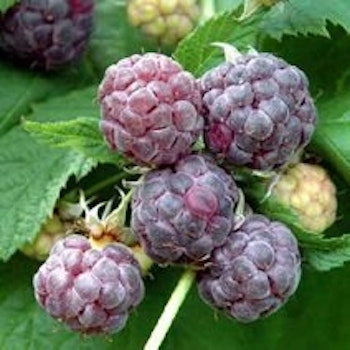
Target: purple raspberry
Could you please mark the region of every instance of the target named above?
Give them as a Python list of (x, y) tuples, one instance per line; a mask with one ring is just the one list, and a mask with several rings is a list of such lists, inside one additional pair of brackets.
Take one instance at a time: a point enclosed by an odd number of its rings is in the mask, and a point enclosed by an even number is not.
[(231, 230), (234, 217), (234, 210), (238, 201), (238, 190), (232, 178), (224, 170), (219, 167), (208, 157), (197, 155), (189, 155), (181, 160), (172, 168), (151, 171), (145, 177), (142, 184), (135, 191), (133, 199), (131, 225), (147, 254), (155, 261), (159, 263), (183, 263), (202, 264), (210, 255), (213, 249), (221, 245)]
[(52, 317), (61, 321), (68, 325), (72, 330), (86, 334), (111, 333), (119, 331), (124, 327), (130, 311), (140, 303), (144, 295), (144, 287), (139, 266), (129, 249), (124, 245), (115, 243), (107, 246), (101, 250), (92, 249), (87, 238), (79, 235), (70, 235), (57, 242), (52, 249), (48, 260), (40, 267), (33, 280), (36, 300)]
[(304, 73), (296, 67), (268, 53), (244, 54), (232, 62), (225, 62), (205, 74), (200, 80), (206, 126), (205, 131), (205, 141), (210, 150), (221, 158), (225, 158), (234, 164), (260, 170), (271, 170), (287, 163), (298, 150), (308, 144), (310, 140), (315, 127), (317, 117), (316, 110), (308, 89), (308, 81)]
[(228, 315), (242, 322), (251, 322), (261, 317), (269, 315), (279, 309), (295, 291), (299, 283), (301, 272), (301, 264), (297, 241), (287, 226), (279, 222), (272, 221), (261, 215), (250, 215), (240, 228), (232, 231), (222, 246), (214, 250), (213, 254), (207, 269), (198, 273), (198, 290), (203, 300), (214, 308), (222, 310)]
[(94, 4), (94, 0), (52, 0), (48, 1), (42, 0), (38, 1), (26, 0), (18, 2), (2, 15), (0, 13), (0, 49), (10, 57), (17, 58), (35, 67), (39, 67), (48, 70), (56, 69), (79, 59), (86, 50), (93, 25)]
[(102, 116), (101, 127), (103, 132), (110, 147), (122, 153), (139, 164), (154, 165), (163, 165), (172, 164), (179, 160), (183, 155), (189, 153), (192, 145), (200, 135), (203, 129), (203, 118), (197, 113), (201, 108), (201, 99), (199, 89), (193, 76), (188, 72), (184, 71), (180, 65), (170, 58), (164, 55), (156, 53), (147, 53), (143, 55), (135, 55), (121, 60), (107, 69), (103, 80), (99, 88), (99, 98)]

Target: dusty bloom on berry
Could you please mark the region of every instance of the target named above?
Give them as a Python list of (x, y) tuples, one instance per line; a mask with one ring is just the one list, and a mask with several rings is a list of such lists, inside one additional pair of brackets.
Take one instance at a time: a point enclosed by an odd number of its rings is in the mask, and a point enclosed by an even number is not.
[(221, 168), (215, 164), (211, 158), (193, 154), (182, 159), (173, 168), (169, 167), (161, 170), (154, 170), (148, 173), (139, 187), (135, 191), (132, 207), (132, 228), (139, 239), (147, 254), (155, 261), (162, 264), (171, 263), (188, 263), (200, 266), (210, 255), (213, 249), (222, 244), (231, 230), (235, 216), (234, 212), (238, 201), (238, 189), (232, 177)]
[(269, 53), (250, 53), (238, 56), (234, 60), (223, 63), (204, 74), (200, 81), (201, 91), (203, 99), (205, 123), (205, 141), (210, 150), (219, 157), (239, 166), (244, 166), (259, 170), (271, 170), (279, 167), (289, 162), (298, 151), (309, 143), (316, 124), (316, 109), (308, 89), (308, 81), (305, 75), (300, 69)]
[(121, 60), (107, 69), (104, 78), (99, 87), (98, 97), (101, 105), (101, 128), (111, 149), (118, 151), (137, 163), (152, 166), (174, 164), (183, 156), (189, 153), (193, 144), (201, 134), (203, 129), (203, 119), (199, 113), (201, 106), (201, 99), (199, 89), (195, 80), (191, 73), (184, 71), (180, 65), (169, 57), (156, 53), (147, 53), (143, 55), (136, 54)]
[(52, 249), (49, 257), (34, 276), (33, 282), (36, 299), (41, 307), (51, 316), (69, 326), (72, 330), (87, 334), (110, 333), (117, 332), (123, 328), (128, 318), (130, 311), (140, 303), (144, 295), (144, 287), (139, 266), (130, 249), (121, 244), (113, 243), (100, 250), (92, 248), (88, 239), (79, 235), (70, 235), (57, 242)]
[(261, 215), (250, 215), (238, 229), (234, 229), (223, 244), (214, 250), (207, 269), (198, 273), (198, 287), (200, 295), (204, 301), (216, 309), (222, 310), (225, 314), (242, 322), (250, 322), (271, 314), (278, 310), (294, 293), (299, 283), (301, 272), (301, 261), (296, 239), (288, 227), (279, 222), (272, 221)]

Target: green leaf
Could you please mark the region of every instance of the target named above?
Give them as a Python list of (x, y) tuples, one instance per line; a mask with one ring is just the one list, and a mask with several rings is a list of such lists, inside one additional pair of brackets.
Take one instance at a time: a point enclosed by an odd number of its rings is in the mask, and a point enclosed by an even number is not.
[(347, 234), (335, 239), (339, 245), (337, 248), (331, 249), (328, 251), (316, 249), (305, 250), (305, 256), (310, 264), (315, 268), (320, 271), (327, 271), (334, 268), (341, 267), (347, 262), (350, 261), (350, 234)]
[(53, 74), (45, 74), (37, 71), (33, 71), (22, 69), (18, 69), (13, 65), (0, 61), (0, 135), (4, 134), (19, 122), (21, 116), (29, 112), (32, 103), (41, 101), (51, 96), (58, 96), (66, 93), (73, 88), (80, 88), (88, 83), (90, 84), (93, 78), (93, 73), (88, 65), (83, 64), (59, 73)]
[(148, 292), (145, 299), (141, 305), (129, 318), (127, 327), (121, 332), (115, 335), (95, 337), (83, 337), (76, 333), (67, 330), (65, 326), (60, 324), (45, 313), (35, 301), (31, 279), (38, 267), (38, 264), (21, 256), (17, 255), (6, 264), (0, 264), (0, 306), (2, 311), (0, 315), (0, 336), (1, 350), (45, 350), (49, 349), (62, 350), (78, 349), (83, 350), (91, 350), (95, 349), (112, 350), (116, 349), (131, 350), (141, 349), (152, 329), (178, 277), (178, 272), (174, 270), (155, 270), (155, 279), (147, 279), (146, 284)]
[(178, 46), (174, 54), (177, 61), (180, 62), (185, 69), (191, 72), (196, 76), (200, 76), (207, 70), (224, 60), (224, 56), (222, 50), (210, 44), (216, 42), (225, 42), (234, 44), (239, 49), (246, 48), (250, 45), (255, 46), (257, 31), (256, 25), (259, 19), (257, 16), (244, 22), (239, 23), (236, 19), (238, 15), (234, 10), (233, 12), (224, 12), (210, 19), (200, 26), (186, 37)]
[(126, 160), (121, 156), (112, 151), (108, 148), (101, 131), (99, 127), (99, 119), (95, 118), (82, 117), (63, 122), (42, 123), (27, 121), (24, 123), (24, 127), (38, 139), (54, 147), (74, 149), (83, 153), (86, 157), (91, 158), (96, 162), (117, 164), (120, 167), (126, 164)]
[(89, 55), (100, 74), (110, 65), (124, 57), (136, 53), (141, 53), (145, 51), (159, 51), (157, 45), (145, 39), (137, 28), (133, 28), (129, 23), (126, 11), (126, 1), (122, 0), (118, 1), (114, 0), (99, 0), (96, 4), (97, 18), (96, 20), (95, 31), (92, 37), (90, 45), (91, 49)]
[(16, 0), (0, 0), (0, 13), (3, 12), (4, 12), (12, 6), (18, 1)]
[(244, 2), (242, 1), (244, 0), (216, 0), (215, 2), (216, 12), (219, 12), (227, 10), (231, 10), (235, 9)]
[[(34, 239), (43, 221), (51, 214), (61, 190), (65, 185), (70, 176), (74, 175), (79, 178), (86, 174), (96, 163), (73, 151), (53, 149), (39, 143), (20, 127), (16, 126), (0, 138), (0, 189), (2, 194), (0, 198), (0, 213), (1, 217), (0, 226), (0, 259), (6, 259), (25, 243)], [(42, 104), (35, 105), (29, 119), (39, 121), (68, 120), (73, 118), (77, 115), (97, 115), (97, 107), (92, 103), (96, 87), (75, 92), (63, 97), (52, 99)]]
[(1, 79), (0, 88), (0, 135), (8, 130), (17, 123), (21, 114), (27, 112), (29, 108), (29, 104), (33, 101), (38, 100), (46, 96), (49, 86), (48, 81), (44, 79), (36, 73), (16, 70), (11, 66), (4, 64), (0, 62), (0, 75)]
[(301, 34), (312, 34), (328, 36), (327, 21), (335, 25), (340, 25), (348, 32), (350, 32), (350, 6), (348, 0), (320, 0), (316, 2), (311, 0), (282, 0), (277, 3), (266, 15), (262, 24), (262, 30), (269, 35), (280, 40), (283, 34), (290, 34), (294, 35)]
[(76, 153), (51, 150), (38, 144), (26, 133), (17, 126), (8, 133), (0, 139), (0, 161), (2, 165), (0, 171), (0, 189), (2, 193), (0, 200), (0, 214), (2, 218), (0, 225), (0, 259), (7, 259), (20, 247), (27, 242), (33, 240), (43, 222), (52, 211), (61, 189), (66, 183), (68, 178), (74, 174), (78, 177), (82, 176), (94, 165)]
[(328, 96), (334, 96), (343, 89), (342, 86), (349, 85), (349, 53), (348, 48), (350, 44), (350, 36), (341, 28), (328, 25), (328, 29), (331, 37), (311, 36), (300, 36), (296, 37), (292, 36), (284, 36), (281, 42), (270, 38), (265, 38), (261, 43), (259, 50), (264, 51), (271, 52), (285, 59), (289, 63), (297, 66), (305, 72), (309, 79), (310, 87), (313, 94), (316, 99)]
[(313, 148), (335, 167), (347, 182), (350, 183), (350, 91), (344, 91), (336, 96), (322, 100), (318, 103), (318, 107), (320, 118), (312, 143)]
[[(250, 324), (242, 324), (216, 313), (200, 300), (196, 288), (192, 288), (191, 292), (180, 311), (161, 348), (163, 350), (211, 350), (215, 349), (226, 350), (238, 349), (243, 350), (309, 350), (311, 345), (319, 350), (340, 349), (348, 349), (349, 337), (348, 333), (350, 301), (348, 297), (350, 290), (350, 285), (347, 281), (350, 271), (350, 266), (325, 273), (319, 273), (304, 268), (300, 285), (296, 293), (285, 306), (272, 316)], [(147, 296), (136, 311), (132, 313), (124, 330), (109, 337), (82, 337), (70, 331), (49, 317), (36, 303), (34, 299), (31, 279), (38, 267), (37, 263), (18, 255), (5, 264), (0, 265), (0, 341), (2, 350), (69, 350), (73, 349), (86, 350), (113, 350), (117, 349), (130, 350), (142, 349), (177, 280), (180, 272), (173, 268), (155, 268), (152, 272), (153, 278), (146, 280)], [(330, 324), (336, 324), (336, 337)]]

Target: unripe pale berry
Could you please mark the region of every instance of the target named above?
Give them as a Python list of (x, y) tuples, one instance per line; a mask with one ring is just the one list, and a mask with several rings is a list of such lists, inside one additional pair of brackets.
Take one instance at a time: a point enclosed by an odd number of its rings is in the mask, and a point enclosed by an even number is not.
[(156, 39), (162, 44), (175, 44), (191, 32), (196, 24), (200, 14), (200, 8), (197, 0), (129, 0), (127, 6), (128, 16), (131, 23), (133, 25), (140, 28), (144, 33)]
[(303, 163), (298, 163), (281, 175), (280, 179), (274, 187), (272, 192), (273, 198), (290, 208), (296, 213), (300, 225), (307, 230), (320, 233), (333, 224), (336, 218), (337, 205), (336, 190), (335, 186), (326, 172), (321, 166)]
[(30, 257), (38, 260), (43, 261), (48, 257), (50, 251), (53, 246), (58, 240), (64, 236), (67, 230), (67, 225), (62, 221), (58, 215), (53, 215), (53, 217), (49, 218), (41, 228), (40, 231), (34, 241), (25, 245), (21, 248), (21, 252)]

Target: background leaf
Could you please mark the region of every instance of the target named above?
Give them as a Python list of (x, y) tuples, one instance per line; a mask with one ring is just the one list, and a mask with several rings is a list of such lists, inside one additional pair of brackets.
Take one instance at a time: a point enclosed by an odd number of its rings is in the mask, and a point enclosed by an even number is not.
[(350, 183), (350, 94), (347, 90), (332, 98), (323, 100), (319, 102), (320, 121), (313, 139), (313, 145), (316, 150), (335, 167), (348, 183)]
[(350, 56), (348, 48), (350, 44), (350, 36), (344, 30), (339, 27), (335, 27), (329, 24), (327, 28), (331, 37), (311, 36), (298, 36), (298, 37), (286, 35), (279, 41), (264, 37), (259, 42), (259, 50), (264, 51), (271, 52), (282, 57), (288, 62), (297, 66), (303, 70), (308, 76), (310, 88), (316, 101), (326, 98), (335, 96), (349, 85), (349, 63)]
[[(112, 176), (111, 187), (116, 176), (121, 174), (116, 166), (106, 165), (92, 169), (90, 154), (80, 155), (68, 148), (56, 150), (38, 142), (18, 125), (23, 115), (26, 120), (40, 123), (63, 122), (60, 126), (76, 128), (84, 135), (97, 135), (92, 122), (82, 127), (80, 117), (95, 118), (99, 115), (95, 97), (96, 89), (106, 67), (129, 54), (160, 49), (127, 23), (125, 1), (99, 0), (97, 4), (98, 17), (89, 53), (80, 64), (60, 73), (47, 74), (21, 69), (4, 62), (0, 62), (0, 187), (2, 194), (0, 201), (0, 256), (6, 259), (23, 243), (33, 237), (45, 215), (51, 211), (57, 197), (67, 183), (76, 185), (73, 175), (80, 177), (90, 171), (79, 183), (106, 179), (107, 173)], [(245, 50), (251, 44), (258, 49), (272, 52), (305, 69), (320, 113), (320, 127), (315, 134), (312, 150), (325, 158), (323, 162), (332, 174), (341, 174), (348, 180), (348, 149), (347, 140), (349, 73), (349, 1), (283, 0), (270, 10), (261, 11), (247, 21), (236, 23), (239, 12), (226, 12), (215, 17), (214, 21), (205, 23), (181, 43), (174, 56), (198, 77), (207, 69), (224, 60), (221, 50), (208, 45), (214, 41), (230, 42)], [(286, 307), (267, 319), (248, 325), (238, 324), (215, 313), (200, 300), (194, 287), (162, 346), (162, 350), (207, 350), (218, 349), (269, 350), (350, 349), (348, 327), (350, 318), (348, 313), (350, 286), (347, 282), (350, 271), (349, 265), (320, 274), (308, 268), (309, 263), (322, 270), (341, 265), (349, 258), (349, 236), (331, 237), (327, 240), (299, 231), (299, 238), (304, 244), (303, 252), (306, 262), (300, 287)], [(147, 279), (147, 293), (145, 301), (131, 317), (125, 330), (110, 338), (82, 338), (68, 331), (46, 315), (35, 303), (30, 279), (39, 265), (17, 254), (6, 263), (0, 264), (0, 348), (6, 350), (27, 350), (114, 349), (141, 350), (180, 273), (178, 269), (153, 269), (153, 279)], [(338, 222), (329, 230), (329, 235), (339, 236), (350, 228), (349, 184), (340, 180), (339, 192), (340, 208)], [(234, 9), (237, 0), (217, 1), (217, 9)], [(89, 148), (83, 136), (78, 143), (87, 152), (102, 154), (95, 147)], [(290, 37), (286, 33), (320, 33), (324, 37), (306, 36)], [(288, 220), (294, 219), (275, 205), (274, 212)], [(266, 33), (283, 41), (266, 40)], [(339, 23), (345, 30), (329, 23)], [(110, 190), (103, 194), (109, 200)], [(71, 137), (66, 128), (65, 137)]]
[[(0, 199), (0, 214), (2, 218), (0, 222), (0, 259), (6, 259), (25, 243), (34, 239), (42, 223), (52, 211), (62, 189), (72, 174), (79, 178), (86, 174), (96, 163), (73, 151), (52, 149), (45, 145), (38, 143), (26, 132), (20, 126), (16, 126), (0, 138), (0, 188), (2, 195)], [(39, 121), (62, 120), (74, 118), (78, 115), (90, 115), (96, 113), (96, 107), (93, 102), (95, 88), (88, 88), (65, 96), (50, 100), (46, 103), (35, 105), (29, 119)]]
[(160, 48), (153, 42), (148, 40), (141, 34), (139, 30), (131, 26), (128, 22), (126, 8), (126, 1), (122, 0), (99, 0), (96, 7), (97, 11), (97, 16), (95, 30), (91, 40), (89, 56), (97, 70), (97, 73), (100, 74), (110, 65), (122, 58), (133, 53), (141, 53), (145, 51), (159, 51)]
[(9, 8), (16, 3), (17, 0), (0, 0), (0, 12), (4, 12)]
[[(212, 350), (214, 347), (221, 350), (239, 349), (244, 350), (273, 350), (288, 349), (309, 350), (314, 347), (319, 350), (340, 349), (349, 350), (348, 317), (350, 285), (347, 281), (350, 270), (348, 266), (326, 273), (318, 273), (306, 269), (303, 274), (303, 278), (295, 296), (291, 298), (287, 305), (269, 318), (250, 324), (240, 324), (214, 312), (200, 300), (195, 285), (180, 311), (161, 348), (163, 350)], [(44, 313), (34, 300), (31, 279), (39, 264), (18, 255), (8, 263), (0, 265), (0, 340), (2, 350), (69, 350), (73, 348), (81, 350), (92, 350), (96, 349), (111, 350), (117, 349), (130, 350), (141, 350), (152, 328), (180, 274), (178, 269), (171, 268), (163, 269), (157, 268), (152, 271), (153, 278), (146, 281), (146, 297), (136, 312), (132, 314), (126, 327), (122, 332), (109, 338), (99, 337), (82, 337), (67, 330)], [(337, 324), (332, 328), (330, 324)]]
[(327, 22), (342, 26), (348, 32), (350, 32), (350, 3), (345, 0), (335, 0), (331, 1), (325, 0), (320, 0), (316, 2), (311, 0), (281, 0), (276, 3), (266, 15), (262, 24), (262, 30), (270, 36), (280, 39), (283, 34), (312, 34), (328, 36)]
[(110, 150), (105, 141), (99, 126), (99, 119), (90, 117), (80, 117), (64, 122), (42, 123), (27, 121), (24, 124), (25, 129), (29, 131), (36, 138), (56, 148), (66, 148), (76, 150), (84, 154), (86, 157), (91, 158), (95, 161), (101, 163), (108, 163), (115, 164), (121, 167), (127, 164), (127, 161), (119, 154)]
[(207, 21), (187, 36), (178, 46), (174, 54), (176, 60), (181, 63), (184, 68), (192, 73), (196, 76), (200, 76), (207, 70), (220, 62), (224, 61), (224, 56), (222, 50), (212, 45), (213, 42), (224, 42), (233, 43), (238, 49), (242, 48), (246, 49), (250, 45), (255, 46), (256, 40), (257, 28), (255, 24), (259, 20), (256, 17), (244, 23), (244, 25), (237, 22), (237, 12), (233, 11), (222, 13)]
[(22, 69), (18, 69), (7, 62), (0, 62), (0, 75), (1, 79), (0, 90), (0, 136), (5, 133), (18, 123), (22, 114), (27, 114), (30, 110), (31, 104), (37, 102), (41, 101), (51, 96), (58, 96), (66, 93), (73, 88), (80, 88), (89, 84), (93, 81), (93, 73), (90, 69), (89, 65), (82, 64), (79, 68), (73, 68), (55, 75), (45, 75), (37, 71), (33, 71)]
[(305, 252), (305, 256), (309, 263), (319, 271), (327, 271), (338, 267), (342, 267), (346, 262), (350, 261), (350, 234), (344, 235), (341, 239), (343, 240), (344, 244), (338, 248), (327, 251), (320, 250), (316, 249), (310, 249)]
[(216, 0), (215, 3), (216, 11), (218, 12), (226, 10), (230, 10), (235, 9), (244, 2), (242, 1), (244, 0)]

